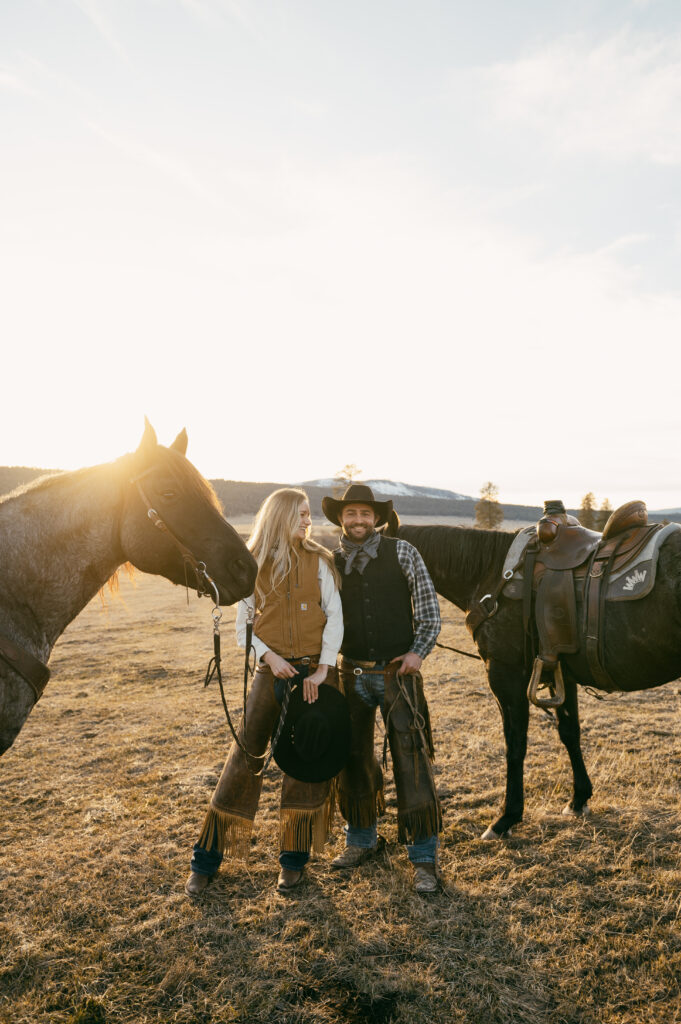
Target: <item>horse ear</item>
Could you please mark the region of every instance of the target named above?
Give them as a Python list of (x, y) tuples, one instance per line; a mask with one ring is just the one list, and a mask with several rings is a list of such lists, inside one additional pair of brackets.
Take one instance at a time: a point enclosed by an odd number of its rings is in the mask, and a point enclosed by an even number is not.
[(398, 530), (400, 526), (400, 520), (396, 511), (393, 508), (389, 514), (385, 530), (386, 535), (393, 537), (397, 536)]
[(145, 415), (145, 428), (143, 436), (137, 451), (140, 454), (144, 454), (149, 452), (158, 446), (157, 436), (155, 431)]
[(170, 446), (170, 448), (178, 452), (182, 455), (186, 455), (188, 440), (186, 429), (184, 427)]

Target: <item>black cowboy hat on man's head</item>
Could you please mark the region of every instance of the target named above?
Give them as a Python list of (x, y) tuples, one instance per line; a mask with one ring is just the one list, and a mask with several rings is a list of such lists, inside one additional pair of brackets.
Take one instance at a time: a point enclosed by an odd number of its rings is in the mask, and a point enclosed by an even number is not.
[(350, 713), (345, 697), (333, 687), (327, 684), (319, 684), (317, 700), (311, 704), (303, 700), (303, 684), (293, 682), (284, 724), (273, 751), (274, 760), (283, 771), (292, 778), (305, 782), (321, 782), (335, 777), (345, 764), (350, 753), (351, 727)]
[(386, 523), (393, 508), (392, 500), (382, 501), (376, 500), (371, 489), (368, 485), (360, 483), (351, 483), (340, 500), (329, 496), (322, 498), (322, 509), (326, 517), (335, 525), (340, 525), (340, 516), (344, 507), (353, 504), (361, 504), (370, 506), (375, 511), (379, 518), (377, 523), (377, 527)]

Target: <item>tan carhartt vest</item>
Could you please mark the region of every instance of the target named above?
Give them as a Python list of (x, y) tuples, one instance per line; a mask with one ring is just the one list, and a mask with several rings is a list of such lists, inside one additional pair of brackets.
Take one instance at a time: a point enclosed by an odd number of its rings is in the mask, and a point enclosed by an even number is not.
[(321, 607), (321, 592), (318, 579), (319, 557), (317, 553), (298, 548), (298, 560), (293, 556), (293, 567), (287, 577), (272, 591), (268, 572), (260, 579), (266, 596), (263, 609), (255, 612), (254, 634), (276, 653), (285, 658), (294, 658), (319, 655), (321, 651), (323, 630), (326, 623), (326, 617)]

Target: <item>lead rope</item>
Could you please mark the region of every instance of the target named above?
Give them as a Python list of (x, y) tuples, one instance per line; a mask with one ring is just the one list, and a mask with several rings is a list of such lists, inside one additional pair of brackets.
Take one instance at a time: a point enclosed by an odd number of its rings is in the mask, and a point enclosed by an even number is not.
[[(424, 715), (418, 710), (418, 698), (416, 677), (410, 674), (413, 692), (413, 702), (408, 693), (404, 676), (396, 671), (396, 681), (399, 691), (412, 714), (412, 728), (418, 732), (421, 742), (428, 778), (435, 803), (436, 811), (439, 804), (436, 785), (430, 755), (430, 749), (426, 732), (426, 723)], [(383, 746), (383, 766), (387, 768), (388, 729), (389, 719), (398, 697), (387, 711), (384, 727), (385, 731)], [(418, 786), (418, 754), (414, 752), (415, 785)], [(436, 873), (439, 877), (439, 841), (437, 842), (435, 856), (435, 865)]]
[[(220, 622), (223, 615), (217, 601), (212, 611), (213, 623), (213, 644), (214, 654), (209, 662), (204, 680), (204, 689), (212, 682), (213, 678), (217, 678), (223, 707), (228, 725), (234, 740), (240, 750), (245, 754), (247, 766), (254, 776), (261, 776), (269, 765), (283, 728), (291, 693), (291, 682), (287, 680), (277, 729), (271, 742), (269, 752), (262, 766), (255, 772), (251, 766), (251, 761), (260, 761), (260, 757), (250, 753), (239, 737), (232, 720), (226, 700), (221, 669), (221, 651)], [(242, 723), (244, 734), (246, 729), (246, 713), (248, 678), (255, 672), (255, 651), (252, 642), (254, 610), (248, 606), (243, 687), (243, 710)], [(251, 663), (251, 652), (254, 656)]]

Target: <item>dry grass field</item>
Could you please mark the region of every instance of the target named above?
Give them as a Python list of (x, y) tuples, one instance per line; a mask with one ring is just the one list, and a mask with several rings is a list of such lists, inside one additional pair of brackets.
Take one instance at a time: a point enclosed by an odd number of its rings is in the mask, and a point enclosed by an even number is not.
[[(349, 878), (331, 872), (328, 860), (341, 846), (339, 821), (327, 853), (313, 862), (295, 899), (276, 894), (278, 769), (268, 771), (249, 864), (229, 864), (201, 901), (190, 901), (183, 892), (190, 850), (229, 743), (218, 692), (201, 688), (211, 645), (210, 605), (166, 583), (138, 575), (134, 583), (122, 579), (120, 597), (94, 601), (61, 638), (52, 659), (53, 679), (15, 746), (2, 758), (0, 876), (0, 1020), (5, 1024), (107, 1024), (267, 1022), (318, 1024), (337, 1022), (632, 1024), (681, 1021), (681, 803), (679, 790), (681, 701), (677, 683), (645, 694), (599, 702), (582, 696), (585, 756), (595, 787), (592, 818), (577, 821), (560, 817), (569, 793), (569, 765), (550, 720), (532, 711), (524, 822), (509, 841), (489, 845), (478, 838), (499, 807), (505, 779), (501, 723), (480, 664), (441, 650), (428, 660), (425, 673), (438, 755), (436, 771), (447, 823), (441, 860), (446, 886), (440, 894), (422, 899), (412, 892), (405, 851), (396, 844), (394, 790), (388, 789), (388, 811), (380, 826), (387, 852)], [(232, 706), (239, 708), (239, 660), (233, 641), (234, 611), (224, 614), (224, 643)], [(446, 604), (442, 641), (469, 647), (459, 611)]]

